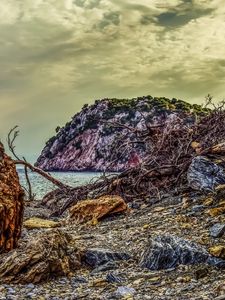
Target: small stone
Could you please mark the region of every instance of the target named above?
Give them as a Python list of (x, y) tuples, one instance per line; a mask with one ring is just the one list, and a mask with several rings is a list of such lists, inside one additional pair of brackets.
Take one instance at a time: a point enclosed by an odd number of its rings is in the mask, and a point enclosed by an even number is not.
[(122, 296), (131, 296), (135, 294), (136, 290), (133, 288), (132, 288), (125, 286), (121, 286), (117, 289), (116, 293)]
[(221, 295), (213, 299), (216, 300), (225, 300), (225, 294), (223, 295)]
[(192, 211), (196, 212), (200, 212), (201, 211), (205, 208), (204, 205), (196, 205), (192, 207)]
[(159, 277), (152, 277), (148, 279), (149, 282), (154, 283), (158, 283), (161, 279), (161, 277), (157, 276)]
[(204, 206), (208, 206), (212, 205), (214, 201), (212, 197), (208, 197), (210, 198), (206, 198), (203, 203)]
[(148, 229), (149, 228), (149, 224), (145, 224), (143, 227), (143, 229)]
[(107, 283), (108, 282), (104, 279), (100, 278), (101, 279), (97, 279), (93, 281), (90, 285), (92, 287), (102, 287), (106, 285)]
[(118, 268), (118, 266), (116, 262), (108, 262), (104, 264), (99, 266), (92, 270), (91, 274), (90, 272), (91, 275), (101, 272), (107, 271)]
[(218, 238), (222, 236), (225, 232), (225, 224), (217, 223), (213, 225), (210, 229), (210, 235), (215, 238)]
[(216, 245), (209, 248), (209, 253), (214, 256), (217, 257), (224, 259), (225, 259), (225, 245)]
[(214, 217), (222, 214), (225, 213), (225, 206), (221, 206), (219, 207), (213, 208), (208, 210), (207, 213), (212, 217)]
[(14, 294), (15, 292), (15, 290), (11, 288), (8, 288), (8, 293), (10, 294)]
[(27, 220), (23, 223), (24, 226), (29, 229), (40, 228), (54, 228), (60, 226), (59, 222), (51, 221), (52, 220), (47, 220), (35, 217), (34, 217)]
[(196, 279), (197, 280), (201, 279), (207, 276), (209, 271), (208, 272), (208, 268), (200, 268), (196, 270), (194, 274)]
[(76, 276), (78, 277), (74, 277), (70, 280), (74, 283), (87, 283), (88, 282), (85, 278), (81, 276)]
[(112, 283), (119, 283), (123, 282), (123, 279), (121, 277), (117, 276), (112, 273), (108, 273), (110, 274), (107, 274), (106, 279), (107, 282)]
[(185, 276), (187, 277), (179, 277), (175, 280), (178, 282), (182, 283), (186, 283), (191, 281), (191, 277), (189, 276)]
[(135, 209), (139, 209), (140, 208), (140, 204), (136, 202), (132, 202), (130, 205), (130, 208)]

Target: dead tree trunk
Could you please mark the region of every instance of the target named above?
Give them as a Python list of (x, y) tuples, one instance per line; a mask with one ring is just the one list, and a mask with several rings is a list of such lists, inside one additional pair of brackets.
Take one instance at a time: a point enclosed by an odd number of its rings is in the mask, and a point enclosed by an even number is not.
[(20, 237), (23, 219), (23, 210), (24, 206), (23, 201), (24, 193), (20, 185), (14, 162), (4, 153), (4, 149), (2, 144), (0, 142), (0, 253), (11, 250), (17, 246), (19, 237)]

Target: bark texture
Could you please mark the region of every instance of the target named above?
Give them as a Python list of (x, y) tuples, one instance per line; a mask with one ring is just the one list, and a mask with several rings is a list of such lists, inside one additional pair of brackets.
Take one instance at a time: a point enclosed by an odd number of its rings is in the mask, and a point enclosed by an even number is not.
[(15, 165), (12, 159), (5, 154), (4, 149), (2, 144), (0, 142), (0, 253), (11, 250), (17, 247), (18, 241), (20, 237), (23, 219), (23, 215), (24, 205), (23, 200), (24, 194), (23, 190), (20, 185), (18, 175), (16, 171)]

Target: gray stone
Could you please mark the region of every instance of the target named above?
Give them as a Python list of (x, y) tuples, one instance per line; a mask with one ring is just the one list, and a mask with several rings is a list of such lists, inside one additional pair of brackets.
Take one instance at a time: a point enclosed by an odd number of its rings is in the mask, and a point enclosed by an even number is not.
[(107, 271), (118, 268), (118, 264), (116, 262), (110, 261), (104, 264), (99, 266), (92, 270), (91, 275), (101, 272)]
[(215, 238), (219, 238), (219, 237), (223, 236), (223, 235), (225, 232), (225, 224), (217, 223), (213, 225), (210, 229), (210, 235)]
[(159, 236), (155, 238), (150, 240), (149, 244), (146, 250), (142, 253), (140, 263), (141, 266), (153, 270), (167, 269), (176, 267), (181, 264), (184, 265), (206, 263), (215, 266), (219, 268), (225, 268), (225, 261), (221, 259), (211, 256), (203, 247), (192, 242), (187, 240), (182, 239), (178, 237), (169, 235)]
[(223, 168), (216, 164), (211, 161), (205, 157), (201, 156), (198, 156), (193, 159), (191, 164), (188, 170), (187, 177), (189, 185), (189, 186), (195, 190), (198, 190), (206, 192), (213, 192), (215, 189), (215, 187), (221, 184), (225, 184), (225, 174)]
[(192, 207), (192, 211), (195, 212), (199, 212), (205, 209), (205, 206), (203, 205), (195, 205)]
[(114, 273), (109, 273), (108, 275), (107, 273), (106, 280), (107, 282), (112, 283), (120, 283), (124, 281), (123, 278), (120, 277), (113, 274)]
[(95, 248), (93, 249), (89, 249), (85, 251), (83, 259), (84, 262), (92, 267), (97, 267), (101, 265), (103, 265), (109, 262), (114, 261), (125, 260), (129, 260), (130, 258), (130, 256), (126, 253), (119, 252), (115, 252), (110, 250), (104, 249)]
[(120, 286), (116, 291), (116, 293), (122, 296), (134, 295), (136, 291), (134, 288), (132, 288), (125, 286)]
[(216, 300), (225, 300), (225, 294), (223, 295), (221, 295), (213, 299)]

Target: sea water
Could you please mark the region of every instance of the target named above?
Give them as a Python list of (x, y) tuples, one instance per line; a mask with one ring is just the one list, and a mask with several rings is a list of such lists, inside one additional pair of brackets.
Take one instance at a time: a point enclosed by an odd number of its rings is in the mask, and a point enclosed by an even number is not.
[[(79, 186), (85, 184), (87, 184), (96, 180), (104, 174), (100, 172), (49, 172), (50, 175), (57, 179), (66, 184), (74, 187)], [(32, 191), (35, 196), (36, 199), (42, 199), (44, 195), (53, 190), (57, 188), (57, 187), (43, 177), (38, 174), (34, 172), (29, 172), (29, 177), (32, 187)], [(21, 185), (27, 189), (27, 185), (25, 177), (24, 170), (22, 169), (17, 169), (19, 176)]]

